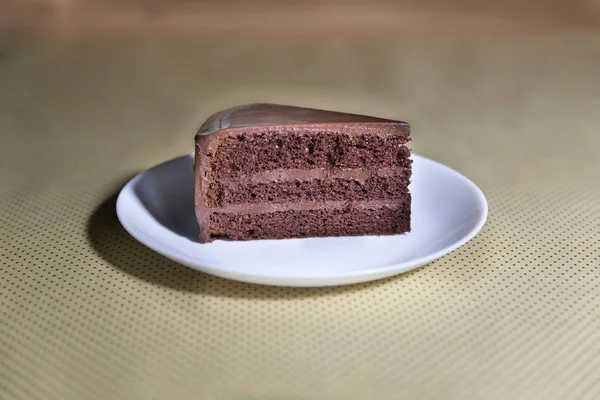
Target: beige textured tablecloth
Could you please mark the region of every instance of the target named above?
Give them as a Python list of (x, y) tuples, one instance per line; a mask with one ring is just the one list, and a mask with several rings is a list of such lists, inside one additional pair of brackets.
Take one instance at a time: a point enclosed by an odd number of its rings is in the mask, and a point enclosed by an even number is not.
[[(600, 391), (600, 39), (576, 37), (544, 39), (418, 40), (293, 42), (263, 41), (216, 42), (168, 39), (10, 39), (0, 43), (0, 399), (598, 399)], [(447, 164), (474, 180), (488, 196), (491, 214), (482, 232), (465, 246), (419, 270), (385, 280), (352, 286), (311, 289), (265, 287), (220, 279), (177, 265), (139, 244), (124, 231), (115, 217), (115, 194), (138, 171), (193, 150), (193, 134), (204, 118), (220, 108), (253, 101), (269, 101), (338, 109), (404, 119), (412, 123), (414, 151)]]

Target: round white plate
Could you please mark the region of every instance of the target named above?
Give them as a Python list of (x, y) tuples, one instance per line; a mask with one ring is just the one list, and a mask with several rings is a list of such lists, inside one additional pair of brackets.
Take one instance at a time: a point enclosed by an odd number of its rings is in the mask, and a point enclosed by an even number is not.
[(261, 284), (288, 286), (324, 286), (348, 284), (378, 279), (409, 271), (434, 260), (460, 247), (477, 234), (485, 223), (488, 210), (485, 196), (475, 184), (457, 172), (437, 162), (413, 154), (413, 175), (410, 189), (412, 193), (412, 231), (408, 234), (389, 236), (338, 237), (276, 240), (260, 240), (241, 242), (219, 240), (208, 244), (198, 242), (198, 228), (194, 211), (193, 158), (191, 153), (159, 165), (137, 175), (122, 189), (117, 202), (117, 214), (123, 226), (134, 238), (162, 255), (187, 266), (225, 278)]

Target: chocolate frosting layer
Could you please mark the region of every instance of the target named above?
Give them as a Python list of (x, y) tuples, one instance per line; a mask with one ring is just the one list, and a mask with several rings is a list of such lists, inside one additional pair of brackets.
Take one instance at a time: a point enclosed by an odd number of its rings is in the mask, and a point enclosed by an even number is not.
[(235, 107), (218, 112), (209, 117), (206, 121), (200, 128), (197, 135), (209, 135), (222, 129), (262, 125), (318, 124), (323, 123), (386, 123), (403, 124), (408, 125), (407, 122), (378, 118), (369, 116), (292, 106), (262, 103)]
[(267, 203), (229, 204), (218, 208), (214, 208), (203, 206), (197, 206), (196, 211), (203, 214), (216, 213), (252, 214), (257, 213), (268, 213), (286, 211), (298, 211), (324, 209), (365, 208), (396, 207), (404, 203), (406, 199), (398, 200), (375, 200), (353, 201), (330, 201), (320, 202), (310, 201), (282, 203)]
[(228, 179), (221, 179), (220, 182), (226, 184), (244, 185), (249, 184), (271, 183), (286, 182), (298, 180), (324, 179), (335, 178), (353, 180), (363, 183), (371, 176), (381, 177), (398, 176), (404, 172), (405, 168), (398, 168), (382, 167), (382, 168), (370, 170), (360, 168), (354, 169), (326, 169), (322, 168), (312, 169), (276, 169)]

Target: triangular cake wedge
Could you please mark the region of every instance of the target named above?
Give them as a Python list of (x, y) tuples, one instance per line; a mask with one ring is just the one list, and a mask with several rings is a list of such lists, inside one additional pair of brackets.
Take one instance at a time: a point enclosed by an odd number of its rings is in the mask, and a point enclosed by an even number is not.
[(240, 240), (400, 234), (410, 231), (411, 199), (409, 188), (412, 162), (407, 144), (410, 140), (410, 126), (407, 122), (323, 110), (270, 104), (254, 104), (221, 111), (210, 117), (195, 135), (195, 198), (196, 214), (200, 228), (200, 241), (205, 243), (220, 239)]

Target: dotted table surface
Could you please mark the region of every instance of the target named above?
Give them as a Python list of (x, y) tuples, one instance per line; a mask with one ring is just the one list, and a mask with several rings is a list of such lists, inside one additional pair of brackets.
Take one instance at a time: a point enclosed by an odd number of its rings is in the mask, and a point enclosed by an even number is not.
[[(276, 40), (184, 40), (148, 38), (30, 38), (12, 36), (0, 40), (0, 398), (5, 399), (539, 399), (600, 399), (600, 39), (592, 36), (516, 39), (457, 39), (280, 41)], [(480, 234), (462, 248), (413, 272), (371, 283), (327, 288), (277, 288), (223, 280), (180, 266), (136, 242), (121, 227), (115, 215), (115, 196), (129, 178), (149, 167), (193, 150), (193, 135), (203, 120), (215, 110), (256, 100), (328, 108), (408, 120), (413, 126), (413, 151), (446, 164), (471, 178), (484, 190), (490, 205), (489, 219)]]

